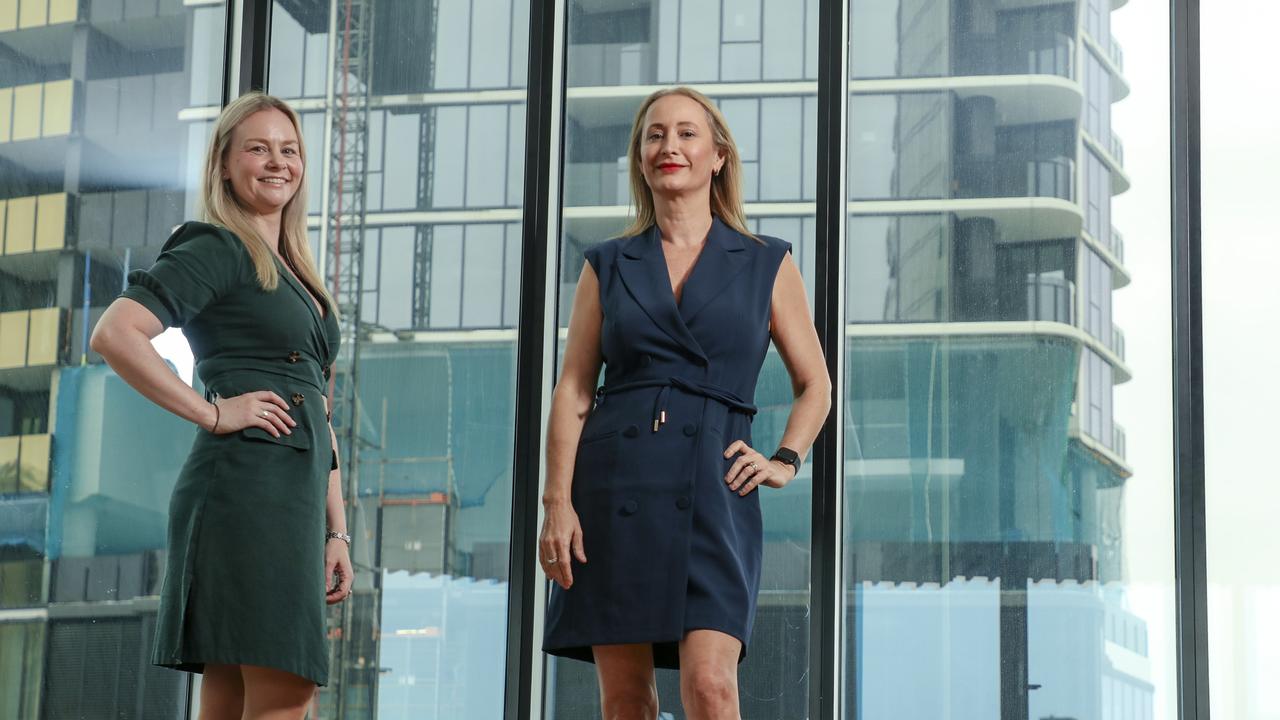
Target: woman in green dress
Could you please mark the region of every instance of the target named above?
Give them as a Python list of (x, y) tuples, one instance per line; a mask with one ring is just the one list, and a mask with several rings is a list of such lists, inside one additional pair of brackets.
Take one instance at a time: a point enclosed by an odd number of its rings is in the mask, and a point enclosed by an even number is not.
[[(104, 312), (90, 344), (134, 388), (160, 406), (196, 424), (199, 428), (170, 500), (169, 551), (153, 652), (155, 664), (203, 674), (200, 718), (302, 718), (315, 691), (328, 678), (328, 651), (324, 630), (325, 605), (340, 602), (350, 593), (352, 574), (334, 436), (328, 422), (325, 387), (340, 342), (332, 297), (325, 291), (307, 243), (305, 157), (297, 113), (277, 98), (253, 92), (227, 105), (215, 126), (205, 165), (202, 196), (205, 222), (188, 222), (174, 231), (151, 269), (131, 272), (127, 289)], [(172, 372), (149, 342), (167, 327), (180, 327), (189, 341), (207, 394), (202, 397)]]

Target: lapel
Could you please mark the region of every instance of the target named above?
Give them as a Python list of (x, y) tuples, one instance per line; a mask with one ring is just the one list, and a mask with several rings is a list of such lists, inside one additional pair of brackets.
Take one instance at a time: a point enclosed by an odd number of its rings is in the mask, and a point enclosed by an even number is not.
[[(688, 328), (676, 306), (665, 259), (660, 246), (659, 230), (656, 224), (643, 233), (632, 237), (622, 244), (618, 264), (618, 272), (629, 292), (650, 318), (671, 338), (691, 352), (706, 360), (706, 355)], [(685, 292), (687, 298), (688, 287), (686, 283)]]
[(685, 324), (689, 324), (698, 313), (728, 285), (745, 266), (749, 258), (743, 236), (722, 223), (715, 216), (704, 247), (684, 287), (679, 307), (679, 311)]
[(301, 300), (305, 304), (311, 315), (316, 326), (320, 328), (320, 333), (322, 337), (326, 335), (324, 319), (317, 310), (316, 303), (311, 294), (293, 275), (279, 258), (275, 257), (278, 272), (282, 280), (297, 293)]

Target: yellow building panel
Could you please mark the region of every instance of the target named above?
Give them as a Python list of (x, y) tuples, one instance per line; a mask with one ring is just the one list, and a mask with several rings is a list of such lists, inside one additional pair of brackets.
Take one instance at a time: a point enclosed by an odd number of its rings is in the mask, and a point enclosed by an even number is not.
[(0, 0), (0, 32), (4, 32), (14, 30), (17, 26), (18, 10), (19, 0)]
[(65, 228), (67, 195), (61, 193), (37, 196), (37, 215), (34, 246), (36, 251), (63, 249), (65, 242)]
[(48, 20), (49, 24), (73, 22), (77, 19), (77, 0), (51, 0), (49, 7), (49, 16)]
[(40, 133), (42, 108), (42, 94), (43, 86), (39, 84), (33, 84), (13, 87), (13, 105), (11, 141), (17, 141), (33, 139), (39, 137)]
[(56, 364), (61, 314), (61, 310), (57, 308), (45, 308), (30, 311), (30, 326), (26, 364), (32, 366), (52, 365)]
[[(11, 140), (12, 122), (13, 88), (7, 87), (5, 88), (0, 88), (0, 142), (8, 142)], [(0, 0), (1, 3), (5, 0)]]
[(5, 254), (28, 253), (34, 249), (34, 240), (36, 205), (36, 198), (32, 197), (10, 198), (7, 204), (5, 230)]
[(0, 493), (16, 493), (18, 485), (17, 479), (18, 469), (18, 455), (20, 444), (19, 437), (12, 436), (8, 437), (0, 437)]
[(0, 368), (15, 368), (22, 367), (26, 364), (29, 311), (16, 311), (14, 312), (0, 313)]
[(46, 83), (44, 88), (43, 109), (43, 136), (64, 135), (69, 134), (71, 130), (73, 83), (71, 79)]
[(48, 21), (48, 0), (20, 0), (19, 15), (19, 28), (28, 28), (46, 25)]
[(18, 474), (18, 492), (48, 492), (51, 436), (47, 434), (22, 436), (20, 444), (20, 466)]

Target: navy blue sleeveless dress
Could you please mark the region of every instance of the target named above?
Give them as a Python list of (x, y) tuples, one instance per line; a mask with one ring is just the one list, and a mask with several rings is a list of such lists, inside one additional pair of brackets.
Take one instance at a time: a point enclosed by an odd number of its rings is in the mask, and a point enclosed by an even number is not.
[(758, 491), (741, 498), (723, 479), (734, 459), (725, 460), (722, 452), (736, 439), (751, 443), (752, 398), (770, 340), (769, 325), (773, 284), (790, 243), (771, 237), (749, 238), (716, 219), (677, 304), (674, 298), (657, 226), (638, 236), (613, 239), (584, 252), (599, 280), (605, 381), (584, 426), (575, 461), (570, 498), (582, 525), (587, 564), (573, 563), (574, 585), (566, 591), (553, 584), (546, 615), (544, 650), (550, 654), (592, 662), (592, 644), (652, 643), (656, 667), (679, 668), (678, 643), (690, 629), (713, 629), (740, 639), (744, 660), (756, 609), (762, 554), (762, 528)]

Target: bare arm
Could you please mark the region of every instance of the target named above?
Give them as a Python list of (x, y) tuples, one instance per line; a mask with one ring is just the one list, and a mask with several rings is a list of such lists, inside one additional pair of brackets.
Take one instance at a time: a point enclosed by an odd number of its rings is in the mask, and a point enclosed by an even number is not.
[[(354, 573), (350, 558), (349, 548), (345, 541), (335, 538), (325, 540), (326, 584), (326, 603), (331, 604), (339, 602), (346, 598), (350, 593), (354, 577)], [(327, 528), (331, 531), (347, 534), (347, 530), (340, 470), (335, 468), (329, 472), (326, 500)], [(330, 423), (328, 427), (334, 457), (337, 457), (337, 439)], [(325, 401), (326, 417), (330, 413), (327, 396)], [(338, 582), (332, 582), (336, 573)]]
[(553, 391), (547, 436), (547, 476), (543, 499), (545, 517), (540, 542), (542, 567), (549, 577), (566, 588), (572, 585), (570, 551), (579, 562), (586, 562), (581, 526), (570, 501), (574, 459), (584, 423), (591, 409), (595, 386), (603, 360), (600, 349), (603, 316), (599, 301), (599, 282), (590, 264), (586, 262), (580, 276), (571, 313), (560, 380)]
[(598, 279), (588, 262), (584, 266), (574, 297), (560, 378), (553, 391), (550, 411), (547, 444), (547, 480), (543, 498), (544, 505), (569, 502), (574, 459), (583, 426), (591, 408), (595, 387), (603, 360), (600, 351), (601, 326), (603, 318), (598, 297)]
[(780, 265), (771, 300), (771, 332), (775, 345), (792, 381), (794, 401), (780, 444), (806, 457), (830, 410), (832, 385), (816, 330), (810, 315), (802, 275), (788, 253)]
[[(217, 409), (173, 372), (152, 345), (151, 340), (165, 330), (162, 322), (143, 305), (129, 298), (117, 298), (106, 310), (94, 329), (89, 343), (127, 383), (145, 397), (165, 409), (208, 430), (226, 433), (252, 426), (259, 427), (277, 436), (282, 433), (289, 434), (296, 422), (288, 416), (289, 405), (275, 393), (264, 391), (249, 393), (230, 400), (220, 400)], [(283, 412), (269, 412), (263, 418), (262, 411), (274, 405)]]
[[(810, 316), (802, 275), (788, 253), (780, 265), (772, 293), (770, 331), (774, 342), (792, 380), (794, 400), (780, 444), (795, 451), (803, 458), (807, 455), (829, 412), (831, 403), (831, 385), (817, 333)], [(761, 485), (780, 489), (793, 479), (795, 472), (790, 466), (770, 459), (773, 448), (762, 454), (739, 439), (725, 449), (725, 457), (739, 456), (725, 476), (725, 482), (740, 495), (745, 495)]]
[(122, 379), (144, 396), (161, 407), (208, 430), (212, 430), (218, 414), (214, 407), (172, 371), (152, 345), (151, 340), (163, 332), (164, 328), (160, 320), (140, 303), (127, 298), (119, 298), (108, 307), (94, 329), (90, 341), (90, 348), (100, 354)]

